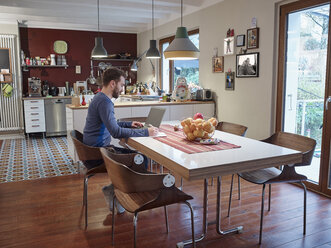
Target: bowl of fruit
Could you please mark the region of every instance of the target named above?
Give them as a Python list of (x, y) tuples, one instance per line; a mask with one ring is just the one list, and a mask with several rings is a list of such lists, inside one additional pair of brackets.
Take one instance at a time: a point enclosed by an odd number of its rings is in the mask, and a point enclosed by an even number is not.
[(218, 122), (217, 122), (216, 118), (210, 118), (207, 120), (204, 119), (202, 114), (200, 113), (196, 113), (193, 118), (187, 118), (181, 121), (181, 124), (183, 128), (183, 133), (187, 140), (192, 141), (197, 141), (205, 139), (210, 139), (213, 135)]

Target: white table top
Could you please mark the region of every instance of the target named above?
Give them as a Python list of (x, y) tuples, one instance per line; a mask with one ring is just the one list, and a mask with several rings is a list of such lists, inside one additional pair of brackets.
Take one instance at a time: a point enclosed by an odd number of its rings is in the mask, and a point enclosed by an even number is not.
[[(252, 139), (239, 136), (219, 131), (215, 131), (214, 137), (222, 140), (226, 142), (241, 146), (240, 148), (236, 148), (225, 150), (214, 151), (191, 154), (188, 154), (150, 137), (139, 137), (129, 138), (127, 142), (130, 146), (144, 154), (172, 171), (177, 173), (188, 180), (192, 180), (218, 176), (232, 174), (234, 173), (288, 164), (297, 163), (302, 161), (302, 152), (266, 143)], [(172, 125), (174, 122), (170, 122)]]

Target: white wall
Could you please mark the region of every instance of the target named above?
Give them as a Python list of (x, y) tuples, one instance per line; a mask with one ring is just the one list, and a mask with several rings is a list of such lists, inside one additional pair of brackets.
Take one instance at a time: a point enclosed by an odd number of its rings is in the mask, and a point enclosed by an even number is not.
[[(216, 98), (218, 120), (227, 121), (242, 124), (248, 126), (247, 136), (258, 139), (265, 138), (274, 131), (275, 102), (276, 92), (276, 75), (275, 71), (277, 62), (277, 44), (278, 19), (276, 18), (278, 11), (278, 4), (279, 0), (225, 0), (225, 1), (184, 17), (183, 19), (184, 25), (190, 30), (198, 27), (200, 31), (200, 84), (205, 88), (210, 88), (215, 92)], [(257, 17), (257, 25), (260, 29), (259, 49), (249, 50), (249, 52), (260, 52), (260, 69), (258, 78), (235, 78), (235, 91), (225, 91), (225, 77), (224, 73), (212, 73), (212, 64), (213, 48), (218, 47), (218, 55), (223, 55), (223, 43), (226, 33), (229, 28), (234, 28), (235, 35), (242, 34), (246, 34), (251, 25), (251, 18)], [(167, 37), (175, 34), (176, 28), (180, 25), (180, 21), (177, 20), (161, 26), (155, 29), (155, 39)], [(147, 59), (143, 59), (140, 64), (138, 75), (138, 81), (147, 81), (152, 78), (151, 67)], [(138, 34), (138, 54), (144, 52), (149, 46), (149, 41), (151, 38), (151, 31)], [(233, 55), (224, 57), (225, 71), (230, 68), (234, 72), (236, 56)]]

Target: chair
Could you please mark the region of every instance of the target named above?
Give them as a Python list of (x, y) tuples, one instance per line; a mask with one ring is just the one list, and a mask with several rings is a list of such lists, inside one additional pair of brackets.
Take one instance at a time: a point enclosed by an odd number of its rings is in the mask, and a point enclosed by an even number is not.
[[(137, 154), (128, 154), (130, 155), (117, 154), (101, 147), (101, 151), (108, 174), (114, 186), (114, 192), (113, 209), (117, 200), (127, 211), (134, 214), (133, 225), (134, 223), (134, 247), (136, 247), (136, 230), (138, 214), (139, 212), (156, 208), (163, 206), (165, 211), (166, 226), (167, 234), (169, 231), (166, 205), (167, 206), (176, 203), (185, 203), (190, 209), (191, 214), (192, 236), (193, 244), (195, 248), (194, 231), (194, 217), (193, 210), (188, 200), (194, 199), (193, 197), (184, 193), (175, 187), (174, 182), (174, 177), (168, 174), (153, 174), (151, 173), (145, 174), (137, 172), (129, 167), (133, 163), (134, 159)], [(115, 215), (113, 210), (112, 218), (112, 243), (114, 246), (114, 233)]]
[[(102, 160), (102, 156), (98, 147), (92, 147), (87, 145), (83, 143), (83, 134), (76, 130), (71, 130), (70, 135), (72, 139), (79, 159), (83, 164), (88, 160)], [(88, 211), (87, 196), (88, 196), (87, 192), (88, 182), (89, 178), (90, 178), (96, 174), (101, 173), (107, 173), (104, 163), (103, 163), (97, 167), (90, 169), (85, 170), (84, 177), (83, 203), (83, 205), (85, 209), (85, 228), (87, 228), (88, 222), (88, 215), (87, 217)]]
[(289, 165), (284, 165), (282, 170), (275, 168), (275, 167), (246, 172), (238, 173), (239, 177), (240, 177), (252, 183), (259, 184), (263, 185), (262, 191), (261, 214), (260, 221), (260, 225), (259, 244), (261, 244), (262, 238), (263, 220), (265, 187), (268, 183), (269, 187), (268, 212), (270, 211), (271, 195), (271, 184), (276, 183), (280, 183), (284, 182), (289, 183), (299, 183), (303, 186), (304, 190), (304, 214), (303, 233), (305, 236), (306, 230), (306, 187), (302, 182), (308, 180), (306, 176), (298, 174), (295, 170), (295, 166), (301, 166), (310, 165), (313, 155), (316, 144), (315, 140), (310, 138), (295, 134), (283, 132), (277, 132), (270, 137), (262, 141), (272, 144), (296, 150), (303, 152), (303, 159), (302, 163), (291, 164)]
[[(247, 129), (247, 127), (245, 126), (233, 123), (225, 122), (219, 122), (217, 126), (216, 125), (216, 130), (217, 130), (233, 134), (241, 136), (245, 136)], [(232, 194), (233, 186), (234, 174), (232, 174), (230, 190), (229, 201), (229, 203), (230, 205), (232, 201)], [(240, 178), (238, 175), (238, 200), (240, 200)], [(229, 204), (228, 210), (228, 216), (229, 218), (230, 210), (230, 206)]]

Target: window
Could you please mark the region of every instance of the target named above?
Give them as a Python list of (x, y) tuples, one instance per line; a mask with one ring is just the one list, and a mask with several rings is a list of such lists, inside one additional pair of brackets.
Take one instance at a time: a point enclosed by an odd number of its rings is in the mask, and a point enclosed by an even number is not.
[[(159, 44), (160, 50), (162, 54), (162, 58), (160, 61), (160, 80), (161, 88), (167, 93), (171, 93), (175, 86), (176, 81), (178, 77), (185, 77), (189, 85), (190, 84), (199, 85), (199, 60), (169, 60), (165, 59), (164, 54), (165, 49), (167, 48), (174, 38), (174, 36), (160, 40)], [(188, 32), (190, 39), (197, 48), (199, 48), (199, 29)]]

